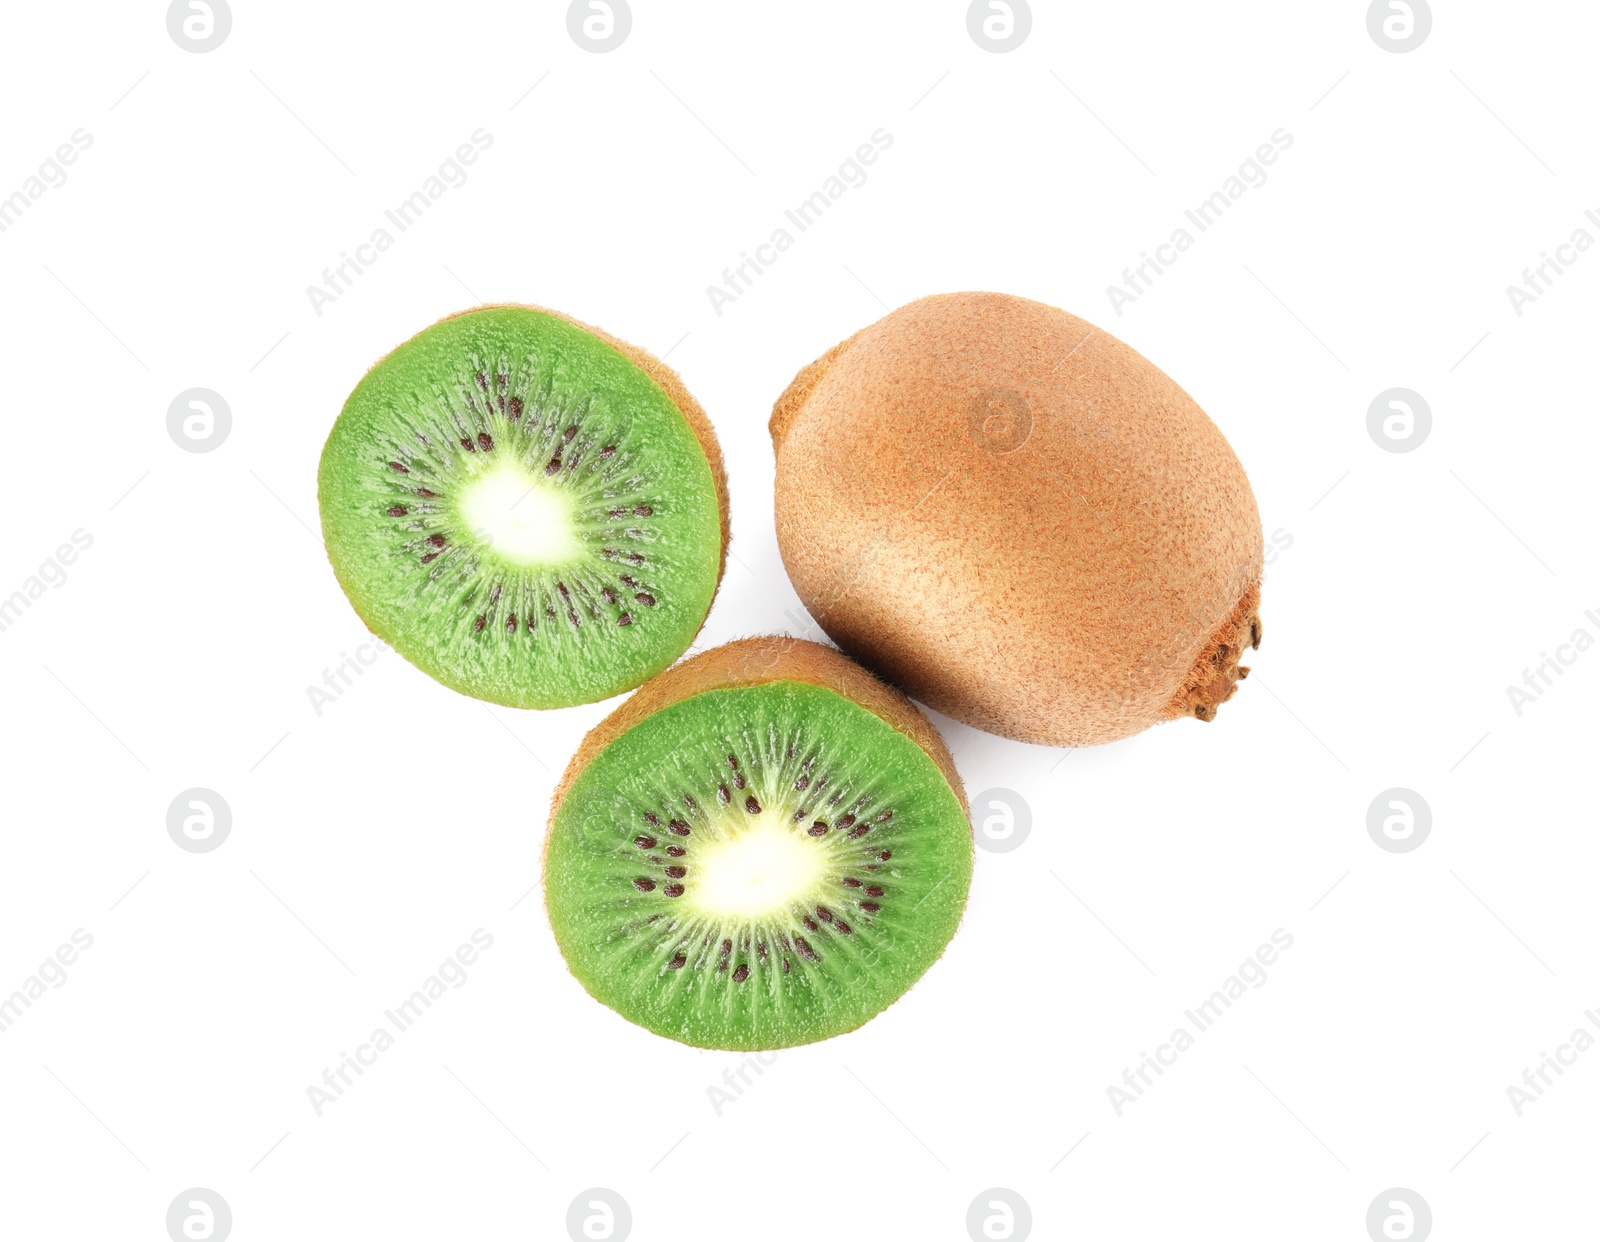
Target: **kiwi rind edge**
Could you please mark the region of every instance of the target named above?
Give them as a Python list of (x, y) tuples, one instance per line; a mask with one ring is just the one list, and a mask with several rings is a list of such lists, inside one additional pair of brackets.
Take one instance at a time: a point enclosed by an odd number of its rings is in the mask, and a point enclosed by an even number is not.
[(548, 853), (557, 815), (568, 791), (587, 766), (617, 738), (644, 719), (677, 702), (714, 689), (756, 686), (778, 681), (801, 681), (830, 689), (881, 718), (924, 750), (939, 768), (970, 821), (970, 807), (952, 755), (932, 723), (912, 701), (831, 646), (783, 636), (758, 636), (735, 641), (685, 659), (647, 682), (586, 734), (553, 792), (542, 857)]

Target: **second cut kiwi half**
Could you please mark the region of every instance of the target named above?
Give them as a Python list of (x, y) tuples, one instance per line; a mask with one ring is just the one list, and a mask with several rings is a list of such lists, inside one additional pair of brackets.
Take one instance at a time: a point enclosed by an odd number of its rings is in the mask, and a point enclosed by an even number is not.
[(822, 1039), (857, 1028), (901, 997), (942, 953), (961, 919), (971, 878), (973, 846), (962, 786), (947, 748), (917, 706), (832, 648), (793, 639), (755, 637), (701, 653), (648, 683), (586, 736), (555, 793), (545, 851), (544, 880), (548, 917), (572, 973), (594, 997), (651, 1031), (697, 1047), (770, 1050)]

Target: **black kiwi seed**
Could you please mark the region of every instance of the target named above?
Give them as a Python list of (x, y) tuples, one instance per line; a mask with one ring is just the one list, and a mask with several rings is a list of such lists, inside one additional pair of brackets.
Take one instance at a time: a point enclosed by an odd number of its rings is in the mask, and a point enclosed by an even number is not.
[(632, 882), (635, 888), (642, 892), (650, 892), (654, 890), (656, 886), (655, 882), (651, 879), (647, 877), (636, 877)]

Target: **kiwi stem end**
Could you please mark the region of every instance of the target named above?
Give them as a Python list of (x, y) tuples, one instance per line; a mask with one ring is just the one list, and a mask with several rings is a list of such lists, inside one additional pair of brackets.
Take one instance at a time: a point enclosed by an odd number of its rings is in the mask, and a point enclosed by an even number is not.
[(1164, 710), (1163, 718), (1172, 719), (1187, 716), (1208, 722), (1215, 719), (1218, 707), (1234, 695), (1238, 683), (1248, 676), (1250, 668), (1239, 663), (1246, 650), (1260, 647), (1262, 625), (1259, 613), (1260, 589), (1257, 583), (1246, 591), (1225, 621), (1213, 634), (1186, 678), (1183, 685)]

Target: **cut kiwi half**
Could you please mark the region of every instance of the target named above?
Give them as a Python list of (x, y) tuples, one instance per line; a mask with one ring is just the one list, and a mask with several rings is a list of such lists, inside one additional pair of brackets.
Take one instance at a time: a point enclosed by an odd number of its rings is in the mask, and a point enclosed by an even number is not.
[(449, 317), (408, 340), (375, 364), (349, 396), (325, 444), (319, 471), (319, 502), (327, 551), (339, 583), (367, 627), (427, 674), (457, 691), (510, 707), (549, 708), (592, 702), (632, 689), (673, 663), (693, 641), (710, 608), (725, 562), (728, 499), (720, 451), (709, 420), (672, 371), (647, 353), (553, 311), (524, 306), (487, 306)]
[(811, 1042), (854, 1030), (900, 998), (942, 953), (959, 924), (969, 890), (973, 847), (964, 793), (950, 754), (921, 710), (832, 648), (788, 638), (753, 638), (729, 644), (689, 659), (646, 685), (586, 737), (555, 793), (545, 849), (544, 880), (547, 911), (567, 966), (590, 994), (636, 1024), (689, 1046), (762, 1051)]

